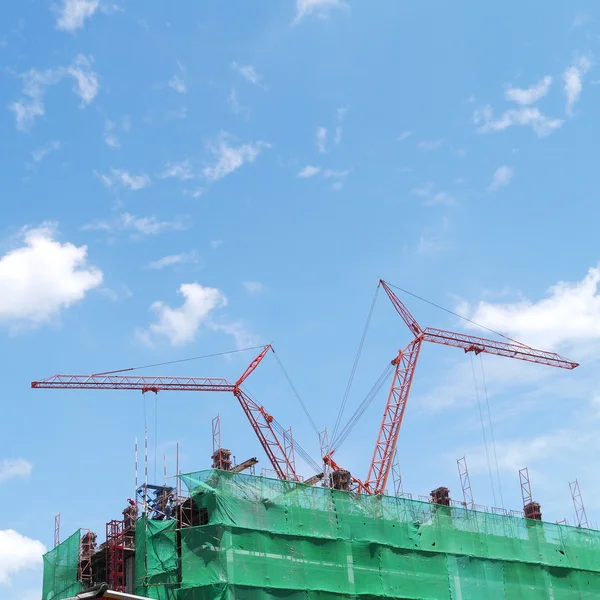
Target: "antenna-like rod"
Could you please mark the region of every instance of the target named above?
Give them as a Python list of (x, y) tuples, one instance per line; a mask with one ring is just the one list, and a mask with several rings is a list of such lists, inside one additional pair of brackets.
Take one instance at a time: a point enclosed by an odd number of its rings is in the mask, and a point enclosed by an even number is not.
[(138, 486), (138, 441), (136, 436), (135, 441), (134, 457), (135, 465), (135, 489), (137, 492)]
[(457, 460), (457, 464), (463, 495), (464, 505), (466, 509), (474, 509), (474, 502), (470, 479), (465, 455), (463, 457)]
[(61, 517), (60, 513), (55, 516), (54, 529), (54, 547), (56, 548), (60, 543), (60, 527)]
[(576, 514), (577, 526), (580, 527), (587, 528), (589, 527), (587, 515), (579, 486), (577, 478), (575, 481), (569, 483), (574, 506)]

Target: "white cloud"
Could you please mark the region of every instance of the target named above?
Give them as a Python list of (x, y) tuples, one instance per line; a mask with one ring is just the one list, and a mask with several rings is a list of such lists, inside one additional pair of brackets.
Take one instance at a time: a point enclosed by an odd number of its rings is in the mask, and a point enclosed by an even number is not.
[(529, 105), (535, 103), (543, 97), (546, 96), (552, 83), (552, 76), (545, 76), (544, 78), (528, 88), (524, 89), (508, 87), (505, 91), (505, 97), (509, 100), (517, 103), (521, 105)]
[(75, 86), (73, 91), (80, 96), (82, 102), (81, 106), (85, 106), (92, 102), (98, 92), (99, 86), (97, 74), (91, 71), (92, 59), (80, 53), (71, 65), (67, 69), (67, 73), (75, 79)]
[(473, 321), (491, 329), (502, 332), (535, 347), (556, 349), (569, 348), (578, 343), (580, 353), (586, 343), (600, 340), (600, 295), (597, 290), (600, 283), (600, 265), (590, 269), (582, 281), (570, 282), (561, 281), (548, 289), (544, 298), (535, 302), (525, 299), (513, 303), (495, 304), (480, 301), (476, 306), (463, 305), (462, 314)]
[(24, 82), (22, 93), (27, 98), (22, 98), (18, 101), (12, 103), (9, 107), (15, 114), (17, 128), (23, 131), (27, 131), (33, 124), (36, 118), (45, 115), (45, 110), (43, 99), (45, 88), (51, 85), (55, 85), (62, 77), (61, 69), (50, 69), (40, 72), (35, 69), (31, 69), (27, 72), (20, 75)]
[(339, 107), (336, 111), (336, 117), (338, 123), (335, 130), (334, 141), (336, 145), (340, 144), (342, 139), (342, 123), (348, 110), (347, 107)]
[(244, 287), (249, 293), (254, 294), (256, 294), (261, 292), (265, 289), (262, 283), (254, 281), (246, 281), (242, 283)]
[(114, 131), (115, 129), (115, 123), (107, 119), (105, 122), (104, 133), (104, 140), (106, 145), (114, 149), (120, 149), (120, 143)]
[(9, 107), (15, 114), (16, 124), (18, 129), (24, 131), (29, 130), (36, 118), (45, 115), (44, 105), (38, 100), (29, 102), (19, 101), (13, 102)]
[(189, 190), (184, 190), (184, 195), (190, 196), (195, 199), (201, 197), (204, 192), (204, 188), (195, 188), (197, 189)]
[(69, 242), (61, 243), (55, 239), (56, 231), (51, 225), (44, 225), (36, 228), (24, 229), (21, 234), (23, 245), (10, 251), (0, 258), (0, 286), (3, 292), (0, 298), (0, 321), (11, 326), (20, 321), (37, 324), (47, 321), (62, 310), (83, 299), (88, 292), (102, 284), (103, 273), (95, 267), (87, 264), (87, 246), (77, 247)]
[[(114, 149), (119, 149), (121, 146), (120, 141), (117, 135), (117, 124), (109, 119), (106, 119), (104, 129), (104, 140), (107, 146)], [(131, 128), (131, 121), (130, 117), (126, 116), (121, 119), (121, 129), (127, 133)]]
[(178, 109), (173, 109), (166, 112), (165, 118), (169, 120), (182, 120), (188, 118), (188, 108), (184, 106)]
[(323, 177), (329, 179), (344, 179), (350, 174), (350, 170), (344, 170), (340, 171), (338, 170), (326, 169), (323, 173)]
[(218, 240), (212, 240), (210, 243), (211, 248), (216, 249), (222, 245), (224, 241), (216, 239)]
[(127, 213), (121, 214), (121, 223), (125, 229), (130, 229), (142, 235), (154, 235), (162, 233), (166, 231), (175, 231), (184, 229), (185, 225), (179, 218), (171, 221), (160, 221), (155, 217), (140, 217)]
[(316, 175), (321, 171), (321, 167), (316, 166), (306, 165), (297, 175), (297, 177), (302, 178), (310, 178)]
[(240, 103), (235, 89), (232, 89), (228, 97), (228, 102), (230, 106), (233, 113), (236, 114), (240, 114), (249, 110)]
[(585, 57), (581, 57), (563, 72), (564, 90), (567, 97), (566, 111), (568, 115), (572, 115), (573, 111), (573, 107), (580, 97), (583, 85), (582, 81), (583, 77), (592, 65), (590, 60)]
[(440, 149), (444, 144), (444, 140), (440, 139), (436, 139), (432, 140), (423, 140), (418, 143), (418, 149), (425, 151), (431, 151)]
[(0, 530), (0, 583), (6, 584), (10, 583), (11, 577), (22, 571), (38, 567), (42, 565), (42, 556), (46, 552), (46, 548), (40, 541), (31, 539), (13, 530)]
[(156, 270), (179, 264), (183, 264), (193, 262), (197, 262), (197, 258), (194, 252), (188, 253), (183, 253), (175, 255), (171, 255), (165, 256), (159, 259), (148, 264), (148, 268)]
[(209, 145), (209, 150), (216, 160), (214, 164), (204, 168), (202, 172), (204, 176), (211, 181), (216, 181), (221, 179), (234, 172), (246, 163), (253, 163), (264, 148), (269, 148), (270, 144), (260, 141), (243, 144), (236, 147), (231, 145), (232, 137), (228, 134), (222, 131), (217, 138), (217, 140)]
[(177, 92), (181, 94), (186, 94), (187, 90), (186, 84), (184, 78), (185, 74), (185, 70), (183, 66), (178, 61), (178, 71), (169, 81), (169, 86)]
[(501, 165), (495, 172), (491, 183), (489, 187), (489, 191), (494, 191), (500, 188), (509, 184), (514, 174), (513, 169), (505, 165)]
[(155, 235), (170, 231), (176, 231), (185, 229), (186, 225), (184, 221), (178, 218), (170, 221), (160, 221), (155, 216), (147, 217), (141, 217), (128, 213), (123, 213), (116, 219), (112, 221), (104, 220), (100, 220), (89, 223), (83, 226), (81, 230), (94, 231), (104, 231), (112, 233), (119, 231), (132, 231), (134, 235)]
[(449, 219), (443, 217), (440, 223), (427, 227), (420, 236), (418, 242), (416, 250), (419, 255), (432, 255), (451, 250), (452, 246), (449, 239), (449, 234), (451, 230)]
[(39, 162), (45, 158), (49, 154), (60, 149), (61, 145), (60, 141), (54, 140), (40, 147), (33, 150), (31, 154), (34, 161)]
[(343, 107), (339, 107), (336, 111), (336, 115), (337, 119), (339, 122), (343, 121), (349, 109), (345, 106), (341, 106)]
[(110, 299), (111, 301), (115, 302), (123, 298), (129, 298), (133, 296), (133, 294), (127, 285), (121, 284), (117, 290), (111, 288), (105, 287), (98, 289), (98, 292)]
[[(574, 451), (584, 441), (567, 429), (562, 429), (533, 437), (528, 439), (515, 439), (497, 444), (498, 469), (514, 474), (526, 465), (531, 465), (541, 460), (550, 461), (552, 456)], [(473, 470), (486, 472), (487, 464), (484, 451), (479, 453), (473, 453), (469, 465)]]
[(109, 174), (103, 174), (95, 173), (106, 187), (110, 188), (114, 186), (120, 186), (134, 191), (138, 191), (149, 186), (151, 182), (150, 178), (147, 174), (133, 175), (124, 170), (111, 168)]
[(408, 130), (405, 130), (398, 136), (397, 141), (403, 141), (407, 139), (412, 135), (412, 131)]
[(75, 81), (74, 92), (82, 99), (81, 108), (91, 103), (97, 94), (99, 87), (97, 74), (91, 70), (91, 58), (79, 53), (69, 67), (61, 67), (39, 71), (33, 68), (20, 76), (24, 81), (22, 93), (22, 97), (8, 106), (14, 112), (17, 128), (23, 131), (29, 130), (37, 118), (45, 114), (44, 96), (46, 88), (56, 84), (66, 77), (72, 77)]
[(427, 206), (440, 205), (452, 205), (455, 200), (453, 196), (444, 191), (436, 191), (433, 183), (428, 182), (417, 188), (411, 190), (412, 194), (424, 199), (423, 204)]
[(255, 346), (259, 344), (260, 338), (254, 334), (248, 332), (245, 326), (241, 322), (237, 321), (238, 322), (212, 323), (210, 326), (212, 330), (222, 332), (233, 337), (237, 348), (240, 349)]
[(0, 464), (0, 484), (10, 479), (17, 478), (27, 478), (31, 475), (32, 469), (32, 464), (23, 459), (4, 459)]
[(578, 12), (575, 16), (572, 24), (572, 28), (576, 28), (581, 27), (591, 21), (591, 17), (587, 14), (580, 12)]
[(505, 111), (499, 119), (494, 120), (492, 108), (489, 105), (480, 110), (475, 111), (473, 117), (475, 125), (477, 125), (479, 133), (486, 133), (502, 131), (512, 126), (529, 126), (540, 137), (545, 137), (563, 125), (563, 120), (546, 117), (537, 108), (531, 107), (524, 107)]
[(336, 180), (331, 186), (332, 190), (338, 191), (343, 188), (343, 183), (341, 180), (345, 179), (350, 174), (350, 170), (338, 170), (328, 169), (322, 170), (319, 166), (306, 165), (297, 175), (298, 178), (311, 178), (319, 174), (321, 174), (324, 179), (331, 179)]
[(210, 314), (217, 309), (227, 307), (227, 299), (219, 289), (203, 286), (197, 283), (190, 283), (180, 285), (179, 292), (184, 298), (183, 304), (177, 308), (172, 308), (160, 301), (151, 304), (150, 310), (157, 315), (157, 320), (151, 324), (146, 333), (146, 340), (150, 342), (156, 337), (163, 337), (168, 339), (173, 346), (182, 345), (195, 340), (202, 325), (206, 325)]
[(295, 24), (305, 17), (314, 14), (319, 18), (323, 19), (328, 17), (330, 9), (335, 8), (349, 8), (348, 4), (342, 0), (296, 0), (296, 15), (294, 21)]
[(193, 177), (192, 169), (189, 160), (186, 159), (180, 163), (175, 163), (167, 162), (165, 166), (165, 170), (158, 176), (161, 178), (174, 178), (178, 179), (182, 181), (192, 179)]
[(262, 82), (263, 78), (256, 70), (253, 65), (241, 65), (234, 61), (231, 65), (231, 67), (250, 83), (266, 89)]
[(60, 8), (56, 24), (57, 28), (63, 30), (71, 32), (83, 27), (85, 20), (91, 18), (97, 10), (101, 0), (62, 0), (62, 5)]
[(326, 151), (327, 130), (325, 127), (319, 126), (316, 132), (316, 142), (317, 148), (320, 153), (325, 153)]

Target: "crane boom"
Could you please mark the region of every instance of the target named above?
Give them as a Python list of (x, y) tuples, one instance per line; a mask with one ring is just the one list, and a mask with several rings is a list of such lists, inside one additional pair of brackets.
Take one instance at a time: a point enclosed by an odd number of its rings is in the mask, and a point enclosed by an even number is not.
[(394, 361), (396, 369), (366, 480), (362, 486), (362, 490), (369, 494), (380, 494), (384, 492), (396, 449), (400, 430), (420, 350), (423, 342), (428, 342), (461, 348), (466, 352), (486, 353), (569, 370), (576, 368), (579, 364), (563, 357), (556, 353), (534, 349), (521, 343), (510, 343), (434, 328), (422, 328), (410, 312), (385, 281), (380, 280), (379, 284), (383, 287), (397, 312), (415, 337), (406, 348), (402, 350)]
[(461, 348), (466, 352), (485, 353), (497, 355), (571, 370), (577, 367), (578, 363), (569, 360), (556, 353), (534, 349), (528, 346), (516, 343), (510, 343), (428, 327), (424, 331), (424, 341)]
[(38, 389), (100, 389), (123, 390), (140, 390), (142, 393), (164, 391), (168, 390), (187, 391), (233, 392), (236, 386), (223, 378), (168, 377), (160, 376), (142, 376), (138, 377), (130, 376), (104, 375), (56, 375), (46, 379), (32, 382), (30, 387)]
[(422, 337), (418, 337), (409, 344), (405, 349), (400, 351), (398, 355), (392, 362), (395, 367), (393, 382), (388, 397), (381, 427), (378, 436), (368, 474), (364, 484), (371, 494), (380, 494), (384, 493), (392, 466), (392, 462), (389, 457), (394, 455), (411, 384), (414, 374), (417, 361), (422, 345)]
[(241, 376), (236, 382), (235, 387), (239, 388), (255, 369), (256, 369), (268, 352), (269, 350), (274, 351), (270, 344), (266, 346), (261, 352), (252, 362), (247, 368)]
[(71, 389), (138, 390), (143, 393), (165, 391), (228, 392), (235, 395), (249, 421), (277, 475), (280, 479), (300, 480), (296, 472), (293, 458), (289, 456), (272, 426), (274, 419), (263, 407), (259, 405), (241, 390), (240, 386), (257, 367), (272, 347), (269, 345), (264, 347), (260, 354), (255, 358), (235, 384), (223, 378), (172, 377), (158, 376), (126, 376), (107, 374), (83, 375), (58, 375), (42, 380), (32, 382), (31, 387), (35, 389)]
[(385, 281), (380, 280), (379, 284), (383, 287), (390, 300), (399, 314), (413, 334), (416, 337), (422, 334), (423, 330), (409, 310), (400, 300)]
[(256, 403), (246, 394), (241, 389), (237, 388), (234, 393), (247, 417), (275, 471), (279, 479), (297, 481), (301, 481), (296, 473), (293, 458), (286, 452), (285, 447), (279, 439), (272, 426), (273, 417), (266, 412), (264, 408)]

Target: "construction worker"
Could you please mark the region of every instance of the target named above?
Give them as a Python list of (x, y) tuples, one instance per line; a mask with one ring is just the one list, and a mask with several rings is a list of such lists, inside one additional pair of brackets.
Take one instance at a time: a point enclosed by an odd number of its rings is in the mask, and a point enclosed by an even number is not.
[(128, 498), (127, 500), (128, 504), (127, 508), (123, 511), (124, 521), (124, 528), (128, 529), (134, 526), (137, 519), (137, 503), (135, 499)]
[(174, 495), (170, 494), (167, 501), (164, 512), (165, 514), (165, 520), (168, 520), (172, 518), (173, 509), (174, 507), (173, 496)]

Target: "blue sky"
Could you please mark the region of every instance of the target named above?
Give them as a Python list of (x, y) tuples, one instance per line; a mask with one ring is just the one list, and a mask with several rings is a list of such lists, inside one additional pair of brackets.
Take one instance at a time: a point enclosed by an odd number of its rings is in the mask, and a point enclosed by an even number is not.
[[(166, 8), (135, 0), (30, 1), (0, 5), (1, 108), (3, 217), (0, 232), (0, 324), (4, 347), (3, 373), (4, 417), (0, 423), (0, 483), (10, 501), (0, 520), (0, 600), (39, 598), (42, 548), (52, 546), (54, 514), (62, 513), (63, 537), (83, 526), (103, 534), (105, 521), (118, 517), (133, 489), (133, 443), (150, 429), (151, 477), (161, 478), (164, 455), (171, 475), (178, 441), (182, 471), (198, 470), (210, 464), (212, 418), (220, 412), (223, 440), (239, 460), (252, 456), (269, 465), (233, 397), (170, 393), (144, 399), (136, 392), (31, 391), (30, 381), (63, 372), (86, 373), (164, 362), (271, 342), (319, 428), (333, 427), (377, 282), (382, 278), (533, 346), (559, 351), (582, 365), (571, 372), (492, 357), (474, 360), (451, 348), (424, 346), (398, 445), (405, 490), (419, 496), (442, 484), (461, 497), (455, 459), (466, 454), (477, 504), (501, 505), (489, 428), (486, 432), (495, 487), (492, 491), (472, 368), (484, 408), (487, 387), (504, 506), (519, 508), (518, 468), (529, 466), (534, 492), (548, 520), (574, 519), (568, 483), (578, 476), (591, 522), (598, 521), (597, 428), (600, 411), (596, 364), (600, 341), (600, 313), (595, 160), (599, 120), (598, 11), (591, 2), (555, 2), (541, 15), (535, 5), (425, 2), (314, 0), (213, 3), (177, 2)], [(387, 364), (411, 339), (407, 329), (381, 292), (344, 415), (348, 418)], [(315, 459), (319, 443), (272, 355), (249, 379), (248, 388)], [(365, 476), (385, 400), (385, 392), (376, 399), (336, 457), (359, 477)], [(149, 374), (237, 377), (254, 355), (249, 352), (143, 371)], [(471, 325), (408, 296), (401, 296), (422, 324), (476, 332)]]

